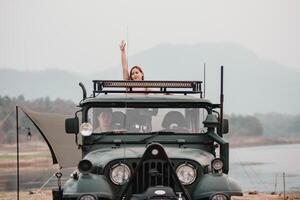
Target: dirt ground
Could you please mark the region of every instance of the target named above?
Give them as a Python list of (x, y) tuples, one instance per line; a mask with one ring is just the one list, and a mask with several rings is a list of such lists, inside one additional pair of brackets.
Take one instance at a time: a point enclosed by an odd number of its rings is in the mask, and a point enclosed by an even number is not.
[[(284, 199), (283, 194), (273, 194), (275, 195), (260, 193), (253, 193), (255, 194), (249, 193), (244, 193), (244, 196), (240, 197), (232, 197), (231, 200), (282, 200)], [(35, 192), (31, 194), (28, 192), (21, 192), (19, 198), (19, 199), (24, 200), (52, 200), (52, 196), (51, 191), (48, 190), (46, 191)], [(0, 192), (0, 200), (13, 200), (17, 199), (17, 193), (15, 192)], [(286, 194), (285, 199), (286, 200), (300, 200), (300, 192), (298, 193), (290, 193)]]
[[(19, 199), (22, 200), (52, 200), (52, 196), (51, 191), (42, 191), (40, 192), (36, 192), (32, 194), (28, 192), (20, 192)], [(16, 200), (17, 198), (17, 193), (15, 192), (0, 192), (0, 200)]]

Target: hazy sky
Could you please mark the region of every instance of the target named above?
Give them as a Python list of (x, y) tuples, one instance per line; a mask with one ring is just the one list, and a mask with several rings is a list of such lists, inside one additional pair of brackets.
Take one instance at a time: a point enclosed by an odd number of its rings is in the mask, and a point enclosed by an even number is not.
[(56, 68), (85, 73), (101, 70), (120, 63), (119, 43), (121, 39), (129, 40), (129, 56), (162, 43), (185, 44), (192, 44), (212, 42), (233, 42), (253, 50), (259, 57), (287, 65), (292, 68), (300, 68), (300, 0), (294, 0), (206, 0), (183, 0), (179, 1), (173, 0), (83, 0), (0, 0), (0, 68), (10, 68), (28, 70), (35, 69)]

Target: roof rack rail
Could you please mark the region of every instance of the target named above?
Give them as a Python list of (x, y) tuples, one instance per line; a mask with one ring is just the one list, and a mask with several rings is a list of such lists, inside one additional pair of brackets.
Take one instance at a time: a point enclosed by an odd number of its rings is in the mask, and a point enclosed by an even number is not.
[[(200, 94), (200, 98), (202, 98), (202, 94), (201, 85), (202, 81), (133, 81), (127, 80), (129, 81), (119, 80), (93, 80), (93, 95), (94, 97), (99, 94), (102, 93), (106, 94), (111, 93), (157, 93), (180, 94)], [(151, 88), (151, 90), (142, 90), (144, 91), (138, 90), (134, 90), (131, 88)], [(160, 90), (152, 90), (152, 88), (157, 88)], [(182, 89), (184, 90), (177, 90)]]

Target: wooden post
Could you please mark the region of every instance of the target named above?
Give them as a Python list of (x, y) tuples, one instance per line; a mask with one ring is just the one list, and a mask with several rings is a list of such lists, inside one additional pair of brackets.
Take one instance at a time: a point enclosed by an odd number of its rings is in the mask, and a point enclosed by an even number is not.
[(275, 181), (274, 194), (278, 193), (277, 192), (277, 174), (278, 176), (277, 172), (275, 175)]
[(283, 190), (284, 200), (286, 199), (285, 196), (285, 172), (283, 172)]
[(18, 106), (16, 106), (16, 131), (17, 147), (17, 200), (19, 200), (19, 126), (18, 111)]

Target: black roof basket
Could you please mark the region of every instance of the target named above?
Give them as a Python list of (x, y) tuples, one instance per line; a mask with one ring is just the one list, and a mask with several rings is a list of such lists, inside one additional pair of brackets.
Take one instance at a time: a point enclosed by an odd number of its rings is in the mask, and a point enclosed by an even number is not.
[[(202, 92), (201, 87), (202, 81), (135, 81), (113, 80), (93, 80), (93, 95), (94, 97), (101, 93), (107, 94), (110, 93), (146, 93), (179, 94), (200, 94), (200, 98), (202, 98)], [(132, 88), (147, 88), (147, 90), (136, 90)]]

